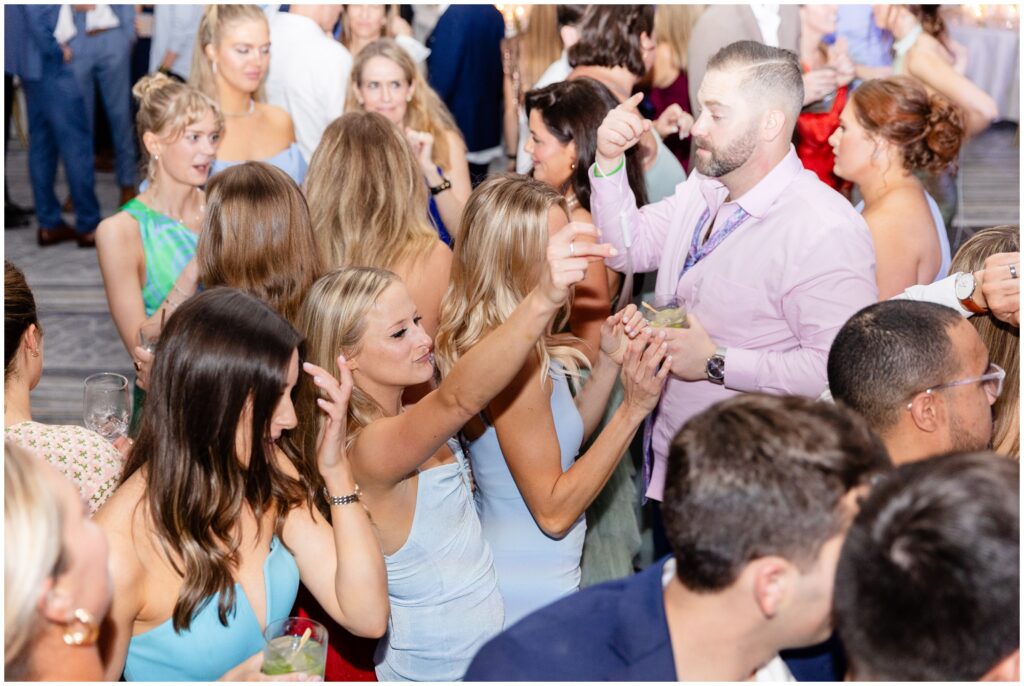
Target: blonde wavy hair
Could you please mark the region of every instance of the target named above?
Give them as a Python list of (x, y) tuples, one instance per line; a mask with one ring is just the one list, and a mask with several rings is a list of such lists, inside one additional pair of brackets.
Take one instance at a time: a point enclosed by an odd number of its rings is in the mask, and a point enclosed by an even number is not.
[[(299, 330), (305, 337), (305, 360), (336, 374), (336, 358), (340, 353), (350, 358), (360, 351), (369, 311), (388, 287), (401, 281), (398, 276), (386, 270), (364, 267), (334, 269), (315, 282), (307, 295), (299, 314)], [(316, 465), (317, 439), (322, 429), (325, 414), (315, 405), (319, 393), (306, 374), (299, 382), (295, 406), (298, 426), (287, 434), (285, 450), (291, 456), (297, 456), (308, 464), (303, 471), (309, 478), (320, 479)], [(361, 430), (384, 413), (377, 401), (355, 385), (348, 404), (347, 447), (351, 446)], [(317, 502), (322, 509), (325, 502)]]
[[(226, 28), (231, 25), (243, 21), (262, 21), (269, 28), (266, 15), (258, 5), (246, 4), (221, 4), (213, 3), (205, 6), (199, 26), (193, 50), (189, 79), (188, 83), (217, 102), (218, 95), (213, 65), (206, 55), (205, 48), (209, 45), (218, 45)], [(264, 102), (264, 85), (262, 81), (257, 90), (252, 96), (255, 101)]]
[[(138, 113), (135, 118), (138, 138), (141, 143), (145, 133), (151, 132), (170, 142), (181, 136), (186, 128), (202, 119), (209, 112), (213, 113), (217, 127), (222, 129), (224, 125), (223, 117), (216, 101), (194, 87), (179, 82), (161, 73), (157, 73), (142, 77), (133, 87), (132, 94), (138, 101)], [(152, 184), (154, 179), (155, 165), (144, 145), (140, 145), (146, 179)]]
[(43, 479), (41, 458), (10, 442), (5, 441), (5, 557), (5, 661), (4, 676), (8, 681), (32, 680), (30, 658), (31, 648), (45, 623), (39, 616), (38, 605), (41, 590), (46, 580), (60, 576), (65, 566), (63, 551), (63, 508), (57, 497), (47, 486)]
[[(465, 207), (453, 257), (452, 280), (442, 303), (439, 328), (435, 340), (435, 359), (442, 376), (448, 374), (461, 356), (491, 331), (508, 319), (512, 312), (538, 283), (546, 260), (550, 208), (558, 207), (569, 217), (568, 205), (564, 197), (548, 185), (526, 176), (506, 173), (492, 176), (473, 191)], [(559, 361), (568, 376), (577, 376), (581, 367), (590, 367), (586, 357), (570, 345), (572, 339), (564, 334), (551, 334), (563, 327), (568, 317), (571, 302), (557, 318), (549, 334), (537, 342), (536, 351), (541, 361), (541, 383), (546, 379), (551, 360)]]
[(406, 260), (427, 255), (438, 240), (436, 232), (429, 222), (427, 190), (423, 175), (403, 134), (381, 114), (358, 111), (348, 113), (337, 119), (328, 127), (311, 159), (305, 185), (311, 220), (322, 260), (328, 268), (358, 266), (392, 269)]
[(355, 56), (352, 73), (349, 81), (345, 112), (359, 111), (363, 109), (357, 98), (357, 90), (362, 84), (362, 73), (368, 61), (376, 57), (383, 57), (397, 64), (401, 69), (407, 82), (415, 87), (411, 99), (407, 104), (403, 126), (433, 135), (432, 161), (444, 171), (450, 171), (450, 150), (448, 135), (454, 133), (461, 140), (461, 134), (454, 119), (441, 99), (426, 81), (408, 53), (392, 39), (384, 38), (372, 42)]
[[(1019, 460), (1020, 454), (1020, 384), (1019, 329), (997, 319), (991, 314), (973, 316), (969, 320), (988, 349), (990, 360), (1002, 367), (1006, 373), (1003, 390), (993, 407), (994, 417), (992, 444), (996, 451)], [(972, 272), (984, 269), (985, 260), (994, 254), (1006, 252), (1020, 252), (1020, 228), (1015, 225), (1004, 225), (978, 231), (961, 246), (952, 260), (949, 272)]]

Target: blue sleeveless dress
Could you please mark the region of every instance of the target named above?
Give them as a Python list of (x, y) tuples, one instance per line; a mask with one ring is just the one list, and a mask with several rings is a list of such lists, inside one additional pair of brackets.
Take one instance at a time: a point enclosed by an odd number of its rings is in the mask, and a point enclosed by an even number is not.
[[(476, 500), (484, 535), (493, 552), (499, 587), (505, 602), (505, 628), (510, 626), (529, 613), (577, 590), (580, 582), (580, 564), (586, 529), (585, 513), (581, 515), (565, 537), (557, 540), (546, 535), (536, 523), (515, 483), (501, 450), (494, 427), (488, 425), (484, 433), (470, 444), (471, 463), (477, 487)], [(582, 442), (583, 424), (561, 366), (552, 360), (550, 374), (554, 384), (550, 403), (561, 452), (561, 467), (564, 473), (574, 463)]]
[[(260, 161), (276, 166), (290, 176), (298, 185), (302, 186), (307, 170), (307, 164), (296, 143), (292, 143), (284, 150), (269, 158)], [(217, 159), (213, 162), (210, 172), (210, 177), (227, 168), (244, 162), (247, 160), (227, 161)]]
[[(171, 619), (148, 631), (131, 638), (125, 666), (124, 677), (126, 681), (215, 681), (229, 670), (263, 649), (265, 642), (257, 619), (241, 586), (235, 584), (236, 600), (234, 611), (228, 613), (229, 624), (226, 628), (219, 621), (217, 610), (219, 596), (211, 596), (194, 615), (190, 629), (179, 634), (173, 630)], [(274, 536), (263, 568), (267, 610), (267, 623), (288, 617), (296, 599), (299, 581), (299, 572), (295, 560), (278, 538)]]
[(471, 490), (467, 463), (456, 442), (449, 441), (456, 462), (419, 472), (416, 508), (408, 538), (398, 551), (385, 557), (391, 613), (387, 634), (378, 645), (375, 661), (378, 681), (460, 681), (481, 646), (502, 630), (504, 614), (491, 552), (483, 537)]
[[(935, 277), (932, 282), (938, 281), (946, 278), (949, 274), (949, 269), (951, 265), (951, 248), (945, 224), (939, 207), (937, 203), (929, 193), (925, 192), (926, 199), (933, 219), (940, 245), (940, 267)], [(862, 200), (854, 207), (857, 212), (862, 213), (864, 208), (864, 201)]]

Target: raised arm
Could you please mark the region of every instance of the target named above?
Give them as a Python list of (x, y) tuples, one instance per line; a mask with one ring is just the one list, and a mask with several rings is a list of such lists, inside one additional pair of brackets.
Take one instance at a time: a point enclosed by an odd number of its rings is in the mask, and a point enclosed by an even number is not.
[(508, 384), (523, 365), (539, 338), (546, 332), (552, 318), (568, 297), (570, 286), (581, 280), (590, 261), (615, 254), (611, 246), (577, 241), (571, 250), (570, 246), (577, 237), (597, 237), (595, 226), (572, 224), (549, 239), (546, 265), (541, 282), (513, 312), (507, 321), (490, 333), (463, 355), (439, 387), (402, 414), (378, 420), (363, 430), (357, 440), (353, 456), (358, 465), (361, 479), (368, 477), (380, 483), (397, 483), (435, 453), (438, 448), (475, 416)]
[(635, 272), (647, 272), (658, 268), (673, 217), (679, 212), (678, 194), (646, 206), (641, 210), (636, 207), (636, 199), (629, 185), (625, 168), (625, 151), (636, 145), (651, 127), (651, 122), (640, 115), (637, 109), (643, 94), (638, 93), (608, 113), (598, 130), (596, 162), (588, 172), (592, 188), (591, 210), (596, 225), (600, 227), (603, 238), (618, 249), (620, 255), (606, 260), (607, 266), (619, 271), (625, 271), (627, 266), (626, 244), (631, 243), (630, 255)]
[[(302, 507), (291, 510), (285, 522), (284, 537), (295, 556), (303, 581), (320, 604), (336, 622), (355, 635), (377, 639), (386, 632), (389, 612), (386, 570), (380, 545), (364, 508), (357, 502), (331, 506), (331, 523), (327, 523), (315, 508)], [(347, 410), (353, 384), (352, 376), (343, 357), (337, 359), (340, 382), (324, 369), (308, 363), (302, 368), (314, 379), (314, 384), (327, 396), (316, 401), (327, 417), (322, 434), (319, 438), (317, 455), (318, 467), (330, 496), (347, 496), (356, 492), (356, 483), (345, 447)]]
[(508, 387), (497, 396), (489, 407), (502, 453), (518, 488), (538, 525), (547, 535), (557, 538), (564, 536), (599, 493), (624, 454), (639, 425), (656, 404), (670, 367), (668, 362), (658, 371), (659, 364), (665, 359), (666, 345), (661, 341), (647, 347), (648, 338), (646, 334), (628, 344), (623, 376), (625, 399), (587, 452), (576, 460), (567, 471), (562, 471), (561, 450), (550, 405), (551, 381), (540, 384), (540, 362), (534, 355)]
[(953, 66), (939, 55), (929, 51), (914, 51), (912, 60), (908, 58), (906, 66), (908, 73), (929, 87), (938, 92), (960, 107), (964, 114), (964, 124), (968, 136), (973, 136), (983, 131), (998, 118), (998, 107), (993, 98), (966, 77), (956, 71)]

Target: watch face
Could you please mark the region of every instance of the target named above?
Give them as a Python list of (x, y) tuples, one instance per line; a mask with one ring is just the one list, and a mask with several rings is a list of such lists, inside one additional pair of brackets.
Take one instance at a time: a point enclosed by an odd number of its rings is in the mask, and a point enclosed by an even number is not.
[(708, 377), (715, 380), (720, 380), (724, 378), (724, 359), (719, 356), (712, 356), (707, 363), (707, 369), (706, 369)]
[(959, 275), (955, 281), (955, 294), (958, 300), (965, 300), (971, 297), (975, 289), (976, 284), (973, 274), (964, 273)]

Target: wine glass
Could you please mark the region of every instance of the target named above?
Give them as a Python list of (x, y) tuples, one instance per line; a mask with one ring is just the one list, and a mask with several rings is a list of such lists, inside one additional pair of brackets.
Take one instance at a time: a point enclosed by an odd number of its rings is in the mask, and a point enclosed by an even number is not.
[(114, 373), (99, 373), (88, 377), (84, 383), (84, 409), (83, 416), (85, 426), (112, 442), (119, 437), (127, 435), (130, 417), (130, 401), (127, 378), (122, 375)]

